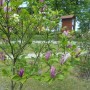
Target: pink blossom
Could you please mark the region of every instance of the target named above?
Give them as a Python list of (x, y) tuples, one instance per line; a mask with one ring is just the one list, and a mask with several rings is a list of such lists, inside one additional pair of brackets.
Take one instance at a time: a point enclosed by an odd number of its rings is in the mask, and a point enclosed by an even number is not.
[(62, 55), (60, 62), (60, 64), (64, 64), (65, 61), (70, 57), (71, 57), (70, 53), (65, 53), (67, 54)]
[(51, 66), (50, 73), (50, 74), (53, 79), (56, 75), (56, 70), (54, 66)]
[(11, 7), (6, 8), (8, 7), (6, 6), (5, 5), (4, 10), (6, 13), (8, 9), (8, 11), (11, 11)]
[(68, 36), (69, 32), (70, 31), (67, 30), (63, 31), (63, 35)]
[(46, 60), (48, 60), (50, 58), (51, 54), (51, 52), (49, 50), (45, 55)]
[(44, 2), (44, 0), (39, 0), (40, 2)]

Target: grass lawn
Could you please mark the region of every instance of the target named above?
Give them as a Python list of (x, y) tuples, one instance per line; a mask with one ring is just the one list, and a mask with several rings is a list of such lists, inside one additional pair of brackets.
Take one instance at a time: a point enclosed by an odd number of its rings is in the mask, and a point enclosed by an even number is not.
[[(90, 80), (82, 80), (77, 78), (73, 76), (70, 76), (68, 77), (64, 80), (63, 81), (57, 80), (50, 84), (46, 83), (43, 83), (37, 80), (29, 79), (24, 85), (22, 90), (90, 90)], [(10, 81), (6, 78), (0, 77), (0, 90), (10, 90)], [(18, 86), (19, 88), (18, 84), (15, 90), (18, 90)]]
[(49, 47), (47, 43), (43, 42), (40, 43), (32, 43), (32, 44), (27, 46), (24, 50), (23, 54), (26, 54), (38, 52), (41, 50), (41, 53), (46, 52), (46, 48), (50, 48), (48, 49), (52, 50), (52, 52), (56, 51), (57, 53), (62, 51), (62, 47), (61, 49), (59, 43), (61, 42), (59, 42), (56, 44), (51, 43), (53, 42), (49, 43)]

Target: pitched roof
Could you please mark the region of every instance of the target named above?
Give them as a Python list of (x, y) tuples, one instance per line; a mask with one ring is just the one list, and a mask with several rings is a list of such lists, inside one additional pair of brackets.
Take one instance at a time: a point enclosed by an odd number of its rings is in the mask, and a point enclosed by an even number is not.
[(65, 15), (67, 16), (62, 16), (61, 19), (73, 18), (76, 16), (73, 15)]

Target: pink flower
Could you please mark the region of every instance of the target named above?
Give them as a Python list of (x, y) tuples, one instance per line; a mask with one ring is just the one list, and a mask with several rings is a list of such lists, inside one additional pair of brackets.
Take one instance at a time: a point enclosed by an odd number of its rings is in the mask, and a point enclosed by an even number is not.
[(51, 66), (50, 73), (50, 74), (53, 79), (56, 75), (56, 70), (54, 66)]
[(8, 9), (8, 11), (11, 11), (11, 7), (6, 8), (8, 7), (6, 6), (5, 5), (4, 10), (6, 13)]
[(60, 64), (64, 64), (65, 61), (70, 57), (71, 57), (70, 53), (65, 53), (67, 54), (62, 55), (60, 62)]
[(20, 69), (18, 73), (19, 76), (22, 77), (24, 73), (24, 69)]
[(70, 31), (67, 30), (63, 31), (63, 35), (68, 36), (69, 32)]
[(51, 54), (51, 52), (49, 50), (45, 55), (46, 60), (48, 60), (50, 58)]
[(45, 1), (43, 0), (38, 0), (43, 3)]

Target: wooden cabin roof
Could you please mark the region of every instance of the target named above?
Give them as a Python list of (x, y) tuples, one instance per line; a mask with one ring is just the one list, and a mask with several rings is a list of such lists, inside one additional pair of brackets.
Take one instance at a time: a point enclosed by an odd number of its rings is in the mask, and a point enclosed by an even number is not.
[(61, 19), (65, 19), (74, 18), (76, 16), (72, 15), (65, 15), (67, 16), (62, 16)]

